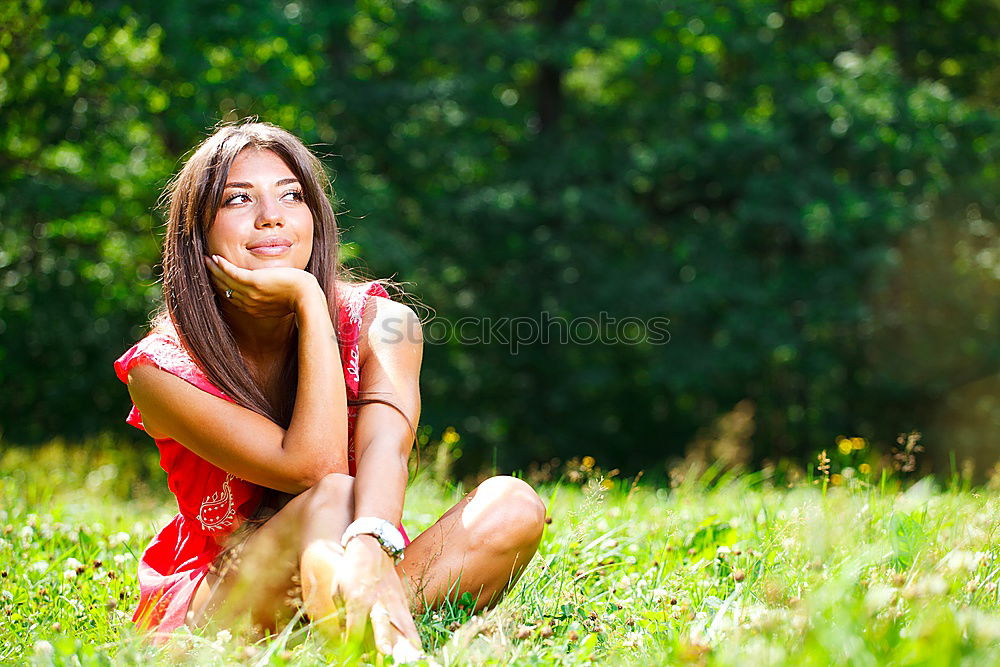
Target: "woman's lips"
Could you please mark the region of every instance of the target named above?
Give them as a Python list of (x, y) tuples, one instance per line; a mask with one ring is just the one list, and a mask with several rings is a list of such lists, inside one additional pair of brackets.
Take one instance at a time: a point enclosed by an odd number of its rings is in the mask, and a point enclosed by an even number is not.
[(247, 246), (248, 250), (255, 255), (271, 257), (283, 255), (289, 251), (291, 247), (291, 241), (280, 238), (273, 238), (269, 239), (264, 239), (255, 242)]
[(250, 252), (256, 255), (267, 256), (279, 256), (284, 254), (290, 250), (290, 246), (278, 245), (280, 246), (261, 246), (253, 248), (248, 248)]

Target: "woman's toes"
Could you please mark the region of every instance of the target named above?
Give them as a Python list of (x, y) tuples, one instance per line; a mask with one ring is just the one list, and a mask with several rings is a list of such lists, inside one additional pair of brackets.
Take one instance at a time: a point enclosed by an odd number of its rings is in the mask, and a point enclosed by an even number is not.
[(318, 541), (311, 544), (303, 551), (300, 561), (300, 572), (302, 591), (303, 609), (316, 626), (329, 636), (339, 639), (343, 628), (343, 608), (335, 603), (334, 592), (336, 570), (344, 554), (342, 547), (333, 541)]

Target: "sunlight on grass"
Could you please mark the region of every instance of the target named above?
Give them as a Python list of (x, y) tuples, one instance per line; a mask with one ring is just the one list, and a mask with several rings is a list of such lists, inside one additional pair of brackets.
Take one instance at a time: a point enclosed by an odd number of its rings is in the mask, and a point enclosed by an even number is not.
[[(427, 651), (442, 664), (530, 662), (573, 664), (592, 662), (738, 664), (996, 663), (1000, 658), (997, 582), (1000, 577), (1000, 550), (996, 544), (1000, 495), (990, 489), (941, 488), (928, 478), (912, 484), (860, 474), (831, 485), (775, 483), (772, 473), (726, 474), (709, 484), (707, 475), (688, 475), (671, 490), (605, 477), (589, 458), (561, 481), (538, 487), (552, 518), (536, 560), (501, 605), (488, 613), (470, 617), (471, 599), (458, 600), (417, 620)], [(55, 443), (36, 449), (5, 447), (0, 464), (0, 662), (81, 663), (314, 664), (351, 661), (362, 648), (326, 645), (301, 622), (274, 637), (251, 644), (229, 634), (181, 633), (163, 649), (153, 649), (136, 636), (129, 619), (137, 599), (136, 556), (175, 510), (153, 452), (97, 439), (76, 447)], [(409, 486), (404, 525), (415, 536), (461, 496), (464, 490), (438, 481), (424, 468)]]

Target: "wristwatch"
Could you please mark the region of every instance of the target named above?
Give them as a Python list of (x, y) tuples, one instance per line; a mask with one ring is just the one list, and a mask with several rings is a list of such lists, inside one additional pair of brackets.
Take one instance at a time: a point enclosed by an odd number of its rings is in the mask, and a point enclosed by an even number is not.
[(403, 560), (403, 552), (405, 543), (402, 535), (396, 527), (388, 521), (377, 517), (361, 517), (352, 522), (344, 532), (341, 543), (342, 547), (346, 548), (351, 539), (360, 535), (371, 535), (376, 538), (383, 550), (394, 559), (395, 565)]

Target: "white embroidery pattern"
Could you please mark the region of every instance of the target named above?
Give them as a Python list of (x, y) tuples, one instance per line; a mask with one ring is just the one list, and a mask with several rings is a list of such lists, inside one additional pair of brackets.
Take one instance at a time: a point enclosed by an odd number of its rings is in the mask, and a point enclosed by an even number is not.
[(359, 360), (359, 352), (356, 344), (350, 351), (350, 356), (346, 370), (356, 383), (360, 383)]
[(358, 343), (358, 338), (360, 334), (360, 327), (362, 320), (362, 312), (368, 296), (371, 283), (363, 289), (356, 289), (347, 307), (347, 311), (353, 339), (353, 344), (350, 350), (346, 371), (356, 384), (360, 382), (360, 365)]
[(204, 499), (200, 507), (197, 517), (202, 527), (206, 530), (215, 530), (226, 527), (232, 524), (235, 513), (235, 509), (230, 485), (230, 481), (234, 479), (233, 474), (227, 473), (221, 492), (217, 492)]
[(349, 319), (352, 325), (357, 325), (361, 323), (362, 317), (362, 312), (367, 296), (367, 290), (357, 289), (352, 301), (349, 306), (348, 311)]

